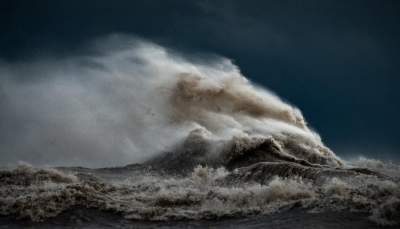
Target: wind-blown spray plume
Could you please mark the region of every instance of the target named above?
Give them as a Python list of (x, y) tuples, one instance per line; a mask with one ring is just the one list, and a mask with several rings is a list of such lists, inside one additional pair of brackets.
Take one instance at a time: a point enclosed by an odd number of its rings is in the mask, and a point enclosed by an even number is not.
[[(62, 58), (58, 60), (41, 60), (24, 64), (3, 64), (1, 70), (3, 76), (1, 104), (4, 130), (2, 144), (2, 164), (13, 163), (20, 159), (39, 164), (101, 166), (119, 165), (140, 162), (163, 152), (174, 150), (185, 142), (186, 138), (193, 139), (193, 135), (209, 143), (209, 153), (217, 153), (222, 150), (220, 145), (235, 144), (246, 141), (249, 145), (273, 137), (278, 147), (285, 147), (286, 156), (316, 162), (325, 161), (339, 165), (339, 160), (323, 145), (317, 134), (309, 130), (299, 110), (285, 103), (268, 90), (253, 85), (242, 75), (237, 67), (228, 59), (215, 57), (207, 61), (188, 61), (183, 57), (157, 45), (136, 39), (114, 37), (97, 42), (93, 49), (96, 54)], [(296, 146), (296, 150), (289, 150), (290, 146)]]

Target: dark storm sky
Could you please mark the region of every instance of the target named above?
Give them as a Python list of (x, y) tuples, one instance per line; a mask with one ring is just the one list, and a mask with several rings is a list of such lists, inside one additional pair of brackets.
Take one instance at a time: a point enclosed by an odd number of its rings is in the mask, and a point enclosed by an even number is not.
[(82, 44), (100, 36), (115, 33), (133, 34), (188, 53), (213, 53), (233, 59), (245, 75), (253, 81), (265, 86), (301, 109), (312, 127), (320, 133), (324, 141), (340, 155), (352, 153), (373, 154), (378, 157), (400, 157), (399, 147), (400, 87), (400, 1), (395, 0), (325, 1), (321, 0), (301, 1), (176, 1), (161, 0), (127, 1), (110, 0), (82, 1), (65, 0), (31, 1), (8, 0), (0, 2), (0, 61), (17, 62), (43, 56), (63, 56), (78, 52)]

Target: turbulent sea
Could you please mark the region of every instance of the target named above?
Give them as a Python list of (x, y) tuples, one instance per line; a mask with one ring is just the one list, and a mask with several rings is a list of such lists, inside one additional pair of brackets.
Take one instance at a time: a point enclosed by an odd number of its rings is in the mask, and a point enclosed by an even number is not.
[[(351, 160), (341, 159), (325, 145), (318, 134), (309, 127), (299, 109), (285, 102), (268, 90), (251, 83), (230, 60), (221, 57), (197, 58), (180, 55), (171, 50), (141, 40), (118, 36), (99, 41), (88, 54), (53, 61), (41, 60), (21, 66), (7, 65), (0, 68), (8, 81), (3, 87), (3, 98), (0, 105), (14, 112), (4, 115), (9, 140), (2, 142), (4, 152), (0, 177), (0, 228), (109, 228), (343, 228), (355, 228), (398, 227), (400, 223), (400, 166), (394, 163), (362, 158)], [(16, 79), (26, 74), (40, 75), (48, 78), (22, 84)], [(16, 164), (20, 160), (27, 161), (34, 165), (24, 163)]]
[(359, 159), (354, 164), (339, 168), (331, 168), (317, 165), (307, 166), (291, 162), (258, 162), (228, 171), (222, 167), (215, 169), (204, 166), (196, 166), (191, 173), (180, 174), (176, 167), (172, 173), (155, 169), (156, 165), (133, 165), (115, 168), (93, 169), (68, 167), (53, 169), (37, 169), (23, 164), (12, 170), (3, 170), (0, 174), (0, 228), (64, 228), (75, 227), (98, 228), (116, 227), (121, 228), (318, 228), (374, 228), (382, 226), (397, 228), (400, 217), (400, 200), (399, 178), (394, 175), (399, 173), (399, 166), (381, 163), (373, 160)]

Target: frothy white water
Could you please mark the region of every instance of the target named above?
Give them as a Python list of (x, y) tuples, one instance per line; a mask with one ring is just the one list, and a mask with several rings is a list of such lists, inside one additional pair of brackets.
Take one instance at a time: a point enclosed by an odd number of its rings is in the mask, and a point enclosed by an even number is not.
[(1, 64), (0, 71), (2, 75), (0, 105), (3, 124), (1, 147), (1, 165), (13, 164), (21, 159), (35, 164), (97, 166), (107, 166), (141, 162), (162, 152), (169, 151), (184, 143), (186, 138), (195, 132), (212, 144), (208, 151), (219, 154), (220, 141), (230, 141), (234, 139), (273, 138), (283, 141), (288, 139), (314, 155), (335, 158), (334, 154), (324, 147), (318, 135), (309, 129), (299, 109), (284, 102), (271, 92), (249, 82), (229, 59), (212, 57), (208, 60), (191, 61), (176, 53), (153, 43), (131, 38), (114, 36), (97, 42), (91, 49), (92, 54), (56, 59), (45, 59), (16, 64)]
[[(117, 170), (78, 170), (73, 174), (46, 169), (36, 169), (31, 167), (23, 166), (14, 170), (8, 171), (0, 171), (0, 215), (10, 215), (17, 218), (25, 218), (35, 221), (43, 221), (74, 207), (92, 208), (114, 212), (123, 215), (126, 219), (160, 221), (169, 220), (183, 220), (218, 219), (226, 217), (242, 217), (261, 214), (267, 214), (285, 211), (295, 208), (301, 208), (311, 213), (327, 211), (347, 211), (360, 212), (369, 215), (369, 219), (380, 225), (396, 225), (400, 223), (400, 191), (398, 182), (380, 179), (375, 176), (359, 174), (340, 178), (331, 177), (319, 183), (295, 176), (286, 178), (272, 177), (269, 181), (262, 183), (246, 180), (239, 181), (232, 184), (229, 181), (230, 172), (222, 168), (216, 169), (198, 166), (185, 177), (165, 176), (142, 172), (138, 174), (133, 174), (128, 170), (121, 168)], [(117, 180), (112, 177), (124, 178)]]

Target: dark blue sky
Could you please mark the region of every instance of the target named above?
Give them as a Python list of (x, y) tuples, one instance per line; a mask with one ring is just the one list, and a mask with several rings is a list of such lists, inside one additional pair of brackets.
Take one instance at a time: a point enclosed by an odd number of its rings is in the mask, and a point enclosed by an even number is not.
[(352, 153), (373, 154), (377, 157), (391, 157), (400, 158), (399, 146), (400, 126), (398, 119), (400, 115), (400, 75), (400, 0), (362, 0), (358, 1), (344, 0), (243, 1), (179, 1), (175, 0), (111, 1), (38, 0), (34, 1), (7, 0), (0, 3), (0, 59), (7, 62), (17, 62), (43, 56), (68, 56), (80, 51), (82, 45), (97, 37), (113, 33), (124, 33), (136, 35), (188, 53), (212, 53), (225, 56), (234, 60), (248, 78), (273, 90), (279, 95), (300, 108), (312, 127), (318, 131), (326, 143), (340, 155)]

